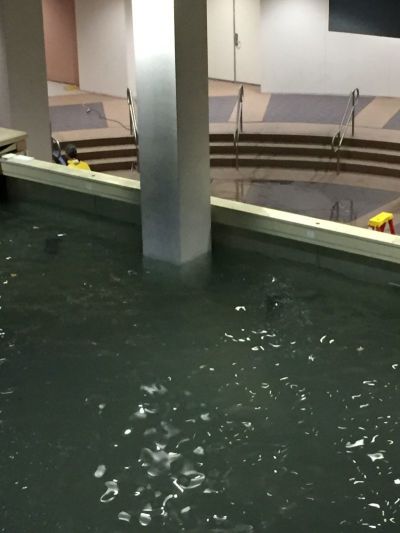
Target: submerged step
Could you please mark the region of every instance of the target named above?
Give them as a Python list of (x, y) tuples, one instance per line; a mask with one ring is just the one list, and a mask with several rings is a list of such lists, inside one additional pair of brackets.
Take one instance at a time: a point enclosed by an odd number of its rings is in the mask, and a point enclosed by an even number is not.
[[(321, 158), (317, 159), (288, 157), (282, 158), (276, 157), (257, 157), (259, 158), (241, 156), (239, 159), (239, 167), (252, 167), (291, 168), (315, 170), (337, 170), (337, 165), (336, 158)], [(383, 165), (360, 163), (356, 163), (349, 160), (341, 160), (340, 168), (341, 172), (349, 172), (369, 174), (394, 177), (400, 177), (400, 166), (388, 164)], [(236, 157), (227, 157), (219, 156), (211, 158), (211, 167), (236, 167)]]

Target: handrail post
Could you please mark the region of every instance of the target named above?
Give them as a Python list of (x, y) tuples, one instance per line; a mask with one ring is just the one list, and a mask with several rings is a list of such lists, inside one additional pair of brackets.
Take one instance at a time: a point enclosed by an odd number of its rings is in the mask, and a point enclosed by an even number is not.
[(235, 149), (235, 154), (236, 168), (238, 171), (239, 167), (239, 134), (237, 130), (235, 133), (234, 139)]
[(240, 97), (240, 132), (243, 133), (243, 108), (244, 92), (244, 88), (242, 84), (241, 88)]
[(355, 133), (355, 102), (356, 104), (355, 97), (355, 90), (353, 90), (352, 95), (352, 137), (354, 137)]
[(239, 143), (240, 133), (243, 133), (243, 105), (244, 89), (243, 84), (239, 90), (237, 103), (236, 120), (236, 128), (233, 137), (235, 156), (236, 169), (239, 170)]
[[(129, 112), (130, 128), (130, 133), (134, 140), (136, 147), (136, 169), (139, 173), (140, 168), (139, 167), (139, 136), (138, 131), (136, 111), (134, 107), (133, 102), (131, 91), (129, 87), (127, 89), (127, 99)], [(131, 170), (134, 171), (135, 167), (134, 161), (132, 161), (132, 166)]]

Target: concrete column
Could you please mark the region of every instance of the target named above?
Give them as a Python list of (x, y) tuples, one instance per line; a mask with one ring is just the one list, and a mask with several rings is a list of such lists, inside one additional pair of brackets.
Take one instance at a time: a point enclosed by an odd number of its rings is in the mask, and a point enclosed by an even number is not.
[(41, 0), (0, 0), (0, 80), (0, 107), (5, 106), (0, 114), (1, 125), (28, 133), (28, 153), (39, 159), (49, 160), (51, 156), (50, 133), (50, 121), (49, 116), (45, 57)]
[(210, 249), (210, 193), (207, 52), (207, 21), (205, 0), (134, 0), (133, 10), (139, 123), (140, 168), (141, 174), (141, 201), (144, 256), (179, 265), (195, 259), (208, 253)]
[(10, 120), (11, 122), (10, 110), (9, 89), (7, 64), (6, 47), (4, 31), (4, 18), (2, 12), (2, 5), (0, 2), (0, 127), (10, 128)]

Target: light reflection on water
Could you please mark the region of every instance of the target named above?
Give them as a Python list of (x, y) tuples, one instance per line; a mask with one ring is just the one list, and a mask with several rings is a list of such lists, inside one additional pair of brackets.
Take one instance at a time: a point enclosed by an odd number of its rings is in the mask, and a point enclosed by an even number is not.
[(253, 254), (227, 251), (215, 253), (213, 269), (205, 279), (188, 284), (141, 266), (139, 236), (133, 229), (60, 212), (27, 207), (17, 218), (10, 210), (0, 212), (0, 436), (1, 442), (0, 531), (18, 533), (28, 531), (71, 532), (180, 531), (281, 532), (396, 531), (399, 526), (400, 485), (399, 454), (399, 315), (396, 290), (364, 286), (311, 268), (271, 261)]

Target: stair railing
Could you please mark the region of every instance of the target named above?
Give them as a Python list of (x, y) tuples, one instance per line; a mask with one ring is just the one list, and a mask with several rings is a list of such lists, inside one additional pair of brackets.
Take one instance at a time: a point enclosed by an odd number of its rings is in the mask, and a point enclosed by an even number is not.
[[(137, 160), (136, 167), (139, 171), (139, 143), (138, 124), (136, 110), (133, 101), (132, 94), (130, 88), (127, 88), (127, 98), (129, 113), (130, 133), (134, 140), (136, 146), (137, 156)], [(132, 171), (134, 167), (134, 164), (132, 164)]]
[(67, 165), (66, 161), (62, 155), (62, 150), (61, 145), (58, 139), (52, 136), (51, 137), (52, 151), (52, 155), (53, 161), (57, 163), (63, 165)]
[(332, 150), (335, 153), (337, 162), (336, 169), (338, 175), (340, 173), (341, 155), (341, 148), (349, 126), (351, 122), (352, 128), (352, 138), (355, 134), (355, 113), (356, 107), (360, 94), (358, 87), (350, 93), (346, 108), (338, 131), (333, 137), (331, 142)]
[[(331, 208), (330, 219), (331, 221), (342, 222), (350, 222), (355, 218), (354, 213), (354, 203), (352, 199), (345, 199), (347, 200), (337, 201), (333, 204)], [(341, 220), (341, 210), (340, 212), (341, 205), (343, 209), (343, 202), (347, 202), (348, 204), (348, 213), (349, 213), (347, 221)]]
[(236, 108), (236, 125), (234, 135), (234, 140), (233, 140), (235, 156), (236, 166), (237, 170), (239, 167), (239, 146), (240, 134), (243, 133), (243, 111), (244, 91), (244, 87), (242, 84), (239, 90)]

